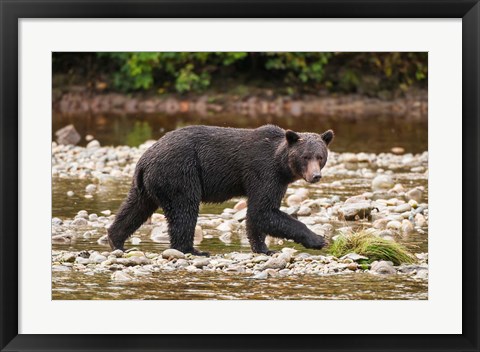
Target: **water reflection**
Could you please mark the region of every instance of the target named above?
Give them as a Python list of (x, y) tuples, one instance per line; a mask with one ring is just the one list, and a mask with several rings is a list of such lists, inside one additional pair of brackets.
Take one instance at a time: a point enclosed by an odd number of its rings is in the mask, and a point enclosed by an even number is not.
[(152, 129), (147, 121), (135, 121), (135, 123), (132, 131), (127, 134), (126, 140), (126, 144), (131, 147), (138, 146), (146, 141), (152, 139)]
[[(157, 139), (167, 132), (184, 126), (200, 124), (244, 128), (253, 128), (269, 123), (299, 131), (307, 131), (320, 133), (329, 128), (335, 129), (337, 137), (331, 148), (338, 152), (388, 152), (393, 147), (399, 146), (404, 148), (406, 152), (417, 153), (422, 152), (428, 149), (427, 121), (419, 120), (405, 120), (396, 118), (379, 116), (360, 120), (354, 119), (338, 119), (307, 115), (295, 117), (287, 116), (261, 116), (257, 117), (238, 115), (222, 115), (200, 116), (149, 114), (136, 114), (94, 115), (90, 114), (76, 115), (63, 115), (56, 113), (53, 117), (53, 132), (69, 124), (73, 124), (82, 136), (89, 134), (93, 135), (103, 145), (137, 145), (148, 138)], [(82, 140), (81, 145), (86, 145), (86, 141)]]

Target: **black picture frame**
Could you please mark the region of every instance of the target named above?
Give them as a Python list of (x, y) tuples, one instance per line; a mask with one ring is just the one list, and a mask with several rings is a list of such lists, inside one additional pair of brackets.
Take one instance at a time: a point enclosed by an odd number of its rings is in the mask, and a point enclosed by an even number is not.
[[(480, 73), (479, 69), (480, 43), (480, 6), (477, 0), (385, 0), (381, 1), (363, 0), (243, 0), (175, 0), (106, 1), (72, 0), (57, 1), (47, 0), (28, 1), (0, 0), (1, 22), (1, 51), (0, 134), (0, 241), (1, 277), (0, 347), (2, 351), (74, 351), (99, 351), (103, 350), (134, 351), (172, 350), (179, 351), (219, 350), (232, 351), (272, 350), (291, 351), (337, 350), (348, 351), (384, 350), (407, 351), (479, 351), (479, 241), (478, 221), (479, 177), (479, 125)], [(23, 18), (133, 18), (145, 18), (373, 18), (462, 18), (462, 63), (463, 95), (462, 126), (463, 196), (462, 241), (463, 289), (462, 300), (463, 333), (459, 335), (252, 335), (245, 336), (225, 335), (28, 335), (18, 334), (18, 176), (18, 19)]]

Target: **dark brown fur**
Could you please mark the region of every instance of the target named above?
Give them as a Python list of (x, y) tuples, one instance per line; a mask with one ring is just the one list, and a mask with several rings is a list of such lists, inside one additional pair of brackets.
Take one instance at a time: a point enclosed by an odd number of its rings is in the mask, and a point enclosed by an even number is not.
[(123, 249), (125, 240), (160, 206), (168, 221), (171, 247), (186, 253), (205, 254), (194, 249), (193, 240), (200, 202), (222, 202), (242, 195), (248, 198), (247, 233), (253, 252), (270, 253), (264, 241), (267, 234), (277, 237), (291, 239), (309, 248), (323, 248), (324, 238), (313, 233), (302, 223), (279, 210), (281, 202), (289, 183), (301, 178), (316, 183), (320, 178), (320, 171), (326, 163), (328, 154), (327, 146), (333, 138), (333, 131), (328, 131), (321, 135), (310, 133), (299, 133), (284, 130), (276, 126), (267, 125), (256, 129), (241, 129), (201, 126), (192, 126), (169, 132), (145, 152), (138, 162), (130, 191), (119, 210), (114, 222), (108, 231), (111, 247)]

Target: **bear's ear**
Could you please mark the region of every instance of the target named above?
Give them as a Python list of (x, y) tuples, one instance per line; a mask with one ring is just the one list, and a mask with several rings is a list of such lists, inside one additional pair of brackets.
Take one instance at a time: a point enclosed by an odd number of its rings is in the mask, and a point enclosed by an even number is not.
[(321, 135), (322, 140), (324, 141), (327, 146), (330, 144), (334, 137), (334, 132), (332, 130), (328, 130), (322, 134)]
[(296, 142), (300, 139), (300, 136), (295, 132), (291, 130), (287, 130), (285, 134), (286, 136), (286, 138), (289, 144), (292, 144)]

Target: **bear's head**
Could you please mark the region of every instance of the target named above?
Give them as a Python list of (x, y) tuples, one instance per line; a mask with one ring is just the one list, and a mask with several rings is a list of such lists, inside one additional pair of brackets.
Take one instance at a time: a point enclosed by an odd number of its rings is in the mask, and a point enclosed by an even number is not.
[(327, 162), (328, 152), (327, 146), (331, 143), (334, 137), (334, 132), (329, 130), (321, 134), (311, 133), (298, 133), (287, 129), (285, 136), (287, 142), (288, 154), (288, 165), (296, 180), (302, 178), (310, 183), (318, 182), (321, 178), (321, 170)]

